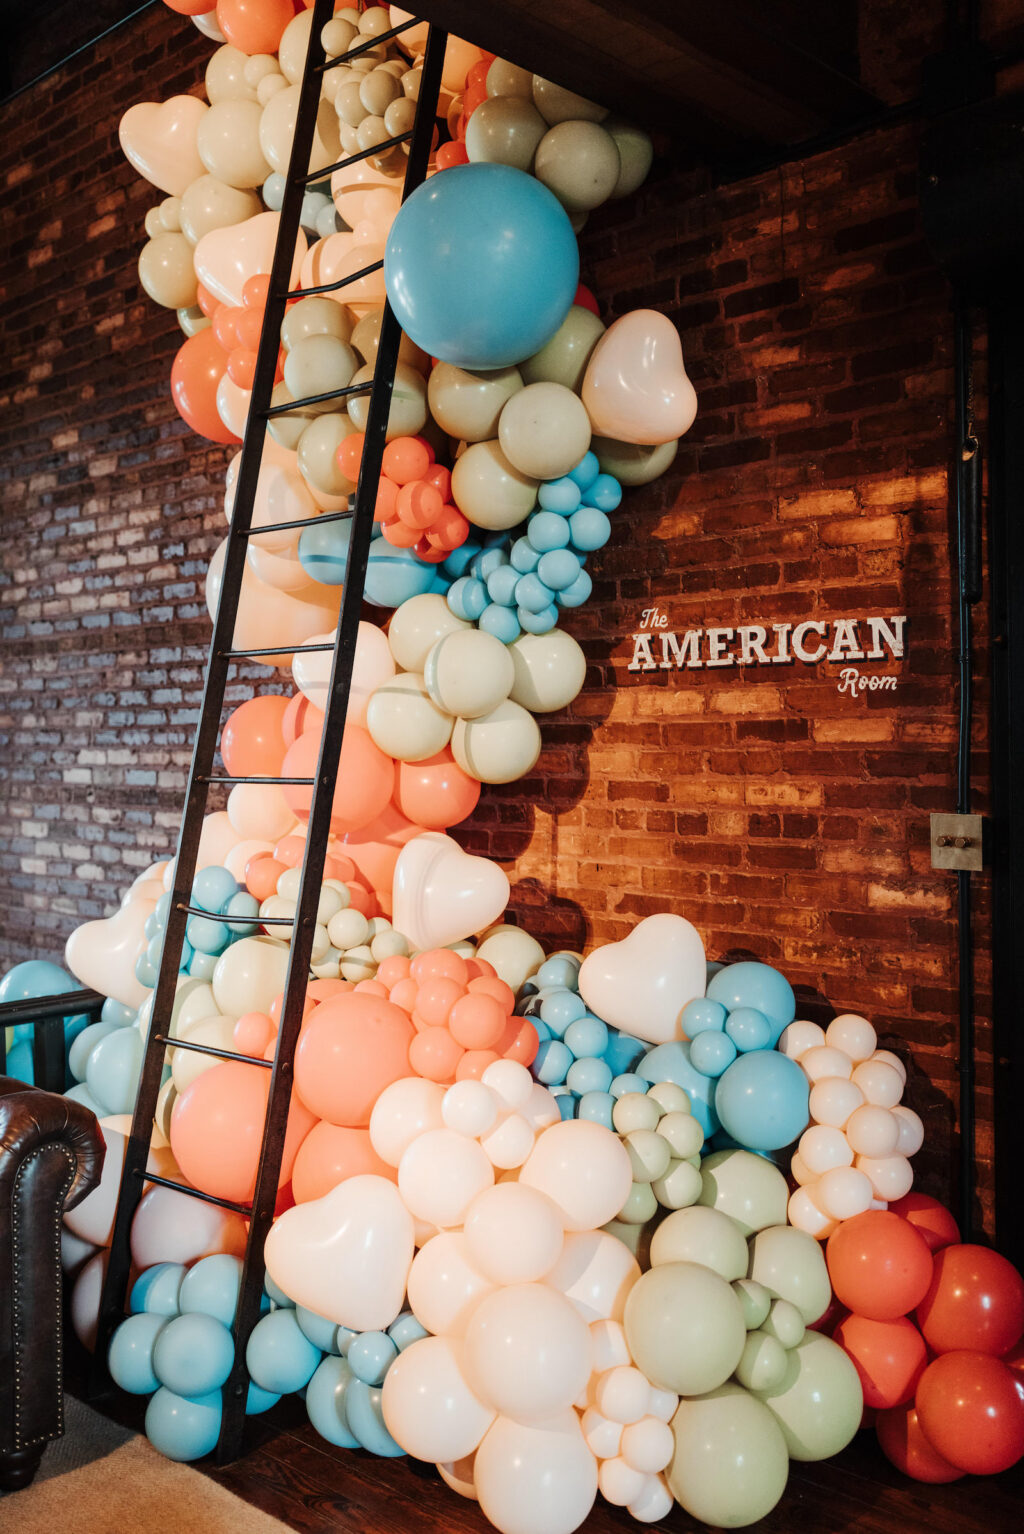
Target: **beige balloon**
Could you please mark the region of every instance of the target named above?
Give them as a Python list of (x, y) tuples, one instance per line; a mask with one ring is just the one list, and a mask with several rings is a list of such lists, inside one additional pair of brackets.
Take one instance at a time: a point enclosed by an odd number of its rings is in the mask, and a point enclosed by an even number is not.
[(205, 87), (207, 97), (211, 105), (224, 100), (256, 100), (255, 82), (250, 83), (246, 73), (250, 56), (226, 43), (216, 50), (210, 59), (205, 72)]
[(536, 635), (525, 633), (508, 648), (514, 669), (514, 680), (510, 693), (511, 699), (535, 714), (555, 712), (566, 707), (582, 690), (586, 672), (586, 656), (576, 640), (564, 630), (556, 628), (546, 634)]
[(333, 337), (342, 342), (349, 343), (353, 330), (353, 319), (344, 305), (327, 296), (311, 296), (300, 300), (288, 309), (281, 327), (281, 344), (287, 352), (300, 341), (313, 336)]
[(473, 625), (457, 618), (451, 611), (445, 598), (438, 594), (423, 594), (412, 598), (401, 604), (395, 611), (388, 626), (387, 639), (396, 664), (407, 672), (423, 673), (428, 654), (439, 640), (449, 634), (473, 630)]
[(670, 468), (677, 455), (679, 443), (678, 439), (652, 446), (639, 445), (600, 435), (594, 435), (590, 446), (597, 456), (601, 470), (616, 477), (622, 485), (634, 487), (649, 483), (658, 478)]
[(520, 96), (496, 96), (481, 103), (473, 112), (466, 127), (466, 151), (471, 162), (500, 163), (530, 172), (535, 154), (548, 129), (543, 117), (532, 103)]
[[(311, 412), (303, 411), (292, 414), (284, 414), (270, 417), (268, 421), (268, 432), (271, 439), (282, 448), (296, 452), (303, 433), (314, 417)], [(293, 402), (294, 398), (282, 380), (272, 390), (271, 403), (273, 407)]]
[(245, 65), (244, 76), (246, 83), (256, 90), (263, 80), (278, 73), (279, 67), (276, 55), (270, 54), (257, 54), (248, 57)]
[(606, 328), (598, 316), (580, 305), (573, 305), (558, 330), (539, 351), (519, 364), (519, 370), (525, 383), (551, 382), (560, 384), (576, 393), (580, 393), (587, 364), (594, 349)]
[(487, 72), (485, 87), (489, 98), (510, 97), (519, 97), (532, 101), (533, 87), (533, 77), (529, 71), (503, 59), (495, 58)]
[(773, 1163), (747, 1150), (735, 1148), (716, 1152), (704, 1158), (700, 1167), (702, 1186), (699, 1203), (727, 1215), (745, 1237), (770, 1226), (785, 1224), (788, 1193), (786, 1179)]
[(306, 426), (299, 440), (297, 450), (297, 467), (316, 498), (320, 493), (332, 497), (346, 497), (354, 492), (355, 486), (338, 468), (336, 460), (337, 447), (357, 429), (347, 415), (334, 412), (319, 416)]
[(152, 239), (161, 233), (165, 232), (159, 206), (155, 206), (147, 210), (144, 221), (144, 229), (148, 239)]
[(608, 109), (541, 76), (534, 75), (532, 81), (532, 96), (535, 104), (547, 123), (553, 125), (569, 120), (585, 121), (600, 123), (608, 114)]
[(610, 197), (617, 198), (630, 195), (640, 187), (649, 173), (653, 159), (653, 145), (649, 135), (639, 128), (619, 119), (607, 118), (602, 125), (615, 141), (620, 160), (620, 174)]
[(138, 267), (140, 281), (147, 294), (156, 302), (164, 307), (178, 309), (191, 307), (197, 301), (197, 280), (192, 259), (192, 247), (182, 233), (162, 232), (148, 242), (140, 253)]
[(183, 234), (194, 246), (205, 235), (215, 229), (241, 223), (263, 211), (262, 201), (254, 192), (234, 187), (209, 174), (204, 174), (190, 184), (181, 197), (180, 221)]
[[(390, 442), (394, 437), (416, 435), (423, 428), (428, 418), (427, 386), (419, 372), (407, 364), (399, 363), (396, 369), (385, 438)], [(350, 396), (348, 403), (349, 417), (358, 431), (365, 431), (368, 422), (370, 394)], [(353, 384), (372, 383), (374, 369), (368, 365), (357, 371), (351, 380)]]
[(470, 442), (486, 441), (497, 436), (499, 419), (508, 400), (523, 387), (523, 377), (517, 367), (508, 367), (489, 372), (475, 372), (444, 362), (438, 362), (430, 373), (428, 384), (428, 396), (431, 414), (437, 423), (451, 436)]
[(466, 719), (477, 718), (490, 713), (508, 697), (515, 675), (514, 665), (507, 646), (492, 635), (477, 629), (447, 634), (439, 639), (428, 654), (424, 669), (424, 679), (428, 692), (437, 706), (449, 714)]
[(539, 382), (525, 386), (506, 403), (499, 421), (499, 442), (506, 457), (515, 469), (538, 480), (556, 479), (566, 474), (579, 463), (589, 449), (591, 430), (588, 414), (578, 396), (561, 383)]
[(532, 715), (517, 703), (507, 700), (489, 713), (472, 720), (457, 719), (452, 733), (451, 748), (456, 761), (463, 770), (483, 783), (504, 783), (519, 779), (531, 770), (539, 757), (542, 744), (540, 731)]
[(265, 107), (276, 94), (287, 88), (288, 83), (283, 75), (275, 72), (263, 77), (259, 82), (256, 93), (256, 98), (261, 107)]
[(212, 320), (196, 305), (178, 307), (177, 316), (179, 325), (185, 337), (190, 337), (198, 332), (211, 326)]
[(139, 174), (166, 193), (179, 197), (191, 182), (202, 174), (203, 164), (197, 146), (197, 133), (211, 109), (195, 96), (176, 95), (162, 103), (140, 102), (129, 108), (120, 121), (118, 132), (122, 150)]
[(369, 699), (366, 716), (367, 730), (378, 747), (397, 760), (413, 762), (423, 760), (443, 750), (451, 736), (453, 721), (452, 715), (438, 707), (428, 694), (422, 675), (415, 673), (400, 673), (376, 689)]
[[(281, 174), (287, 174), (295, 128), (300, 86), (290, 85), (275, 93), (262, 109), (259, 125), (259, 144), (262, 153), (271, 168)], [(317, 171), (332, 163), (330, 149), (316, 131), (310, 157), (310, 171)], [(336, 123), (329, 108), (330, 136), (336, 136)]]
[(278, 47), (278, 61), (281, 72), (293, 86), (300, 83), (303, 75), (313, 18), (311, 10), (303, 10), (284, 28)]
[(750, 1245), (749, 1277), (760, 1283), (776, 1297), (788, 1300), (797, 1307), (808, 1326), (823, 1316), (831, 1300), (831, 1289), (825, 1260), (820, 1244), (810, 1235), (785, 1225), (775, 1225), (762, 1230), (754, 1237)]
[(709, 1268), (692, 1261), (670, 1261), (651, 1268), (634, 1286), (625, 1302), (624, 1327), (634, 1361), (656, 1387), (686, 1395), (698, 1395), (721, 1386), (732, 1373), (740, 1359), (747, 1336), (741, 1304), (724, 1278)]
[(613, 193), (621, 172), (621, 165), (615, 141), (598, 123), (571, 120), (561, 122), (550, 128), (537, 146), (533, 173), (541, 183), (547, 186), (570, 213), (585, 213), (606, 201)]
[(158, 210), (161, 227), (165, 232), (181, 232), (180, 214), (181, 206), (181, 198), (172, 196), (165, 199), (159, 206)]
[(453, 471), (452, 482), (453, 499), (470, 521), (491, 531), (500, 531), (517, 525), (526, 518), (536, 505), (539, 480), (521, 472), (509, 461), (497, 440), (472, 443), (460, 456)]
[(671, 1212), (655, 1230), (651, 1243), (650, 1259), (653, 1267), (668, 1262), (693, 1262), (713, 1270), (728, 1282), (745, 1277), (748, 1263), (747, 1243), (739, 1227), (724, 1213), (712, 1208), (693, 1206)]
[[(299, 339), (289, 350), (284, 366), (284, 382), (296, 401), (346, 388), (352, 380), (358, 366), (358, 359), (352, 347), (335, 335), (315, 334)], [(318, 415), (344, 408), (344, 399), (335, 398), (305, 407)]]
[(264, 109), (256, 102), (233, 99), (222, 101), (210, 107), (199, 123), (197, 138), (198, 153), (207, 172), (237, 189), (249, 189), (262, 185), (271, 169), (260, 146), (260, 123)]
[[(367, 364), (373, 366), (376, 361), (383, 315), (382, 308), (373, 308), (359, 318), (350, 337), (351, 343)], [(429, 357), (403, 333), (399, 348), (399, 362), (407, 365), (424, 375), (429, 367)]]

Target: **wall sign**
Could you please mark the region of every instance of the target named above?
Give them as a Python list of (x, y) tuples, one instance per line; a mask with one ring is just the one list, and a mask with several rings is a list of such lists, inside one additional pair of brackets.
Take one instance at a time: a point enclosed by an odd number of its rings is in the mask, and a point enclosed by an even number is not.
[(658, 607), (643, 609), (640, 628), (632, 634), (633, 652), (626, 669), (632, 671), (720, 669), (751, 666), (806, 665), (828, 664), (841, 666), (836, 685), (839, 693), (853, 698), (869, 691), (896, 691), (897, 677), (863, 671), (853, 662), (876, 663), (903, 659), (906, 615), (841, 617), (790, 622), (687, 629), (681, 636), (669, 627), (669, 617)]

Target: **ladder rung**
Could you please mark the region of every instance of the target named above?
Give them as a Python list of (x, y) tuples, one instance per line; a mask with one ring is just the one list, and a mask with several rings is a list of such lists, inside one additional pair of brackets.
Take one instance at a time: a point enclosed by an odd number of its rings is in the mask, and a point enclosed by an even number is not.
[(191, 915), (203, 917), (229, 925), (242, 923), (249, 924), (261, 924), (265, 921), (291, 920), (290, 919), (264, 918), (257, 916), (231, 915), (208, 911), (202, 908), (180, 902), (176, 904), (176, 909)]
[[(197, 775), (196, 781), (209, 784), (245, 784), (269, 786), (313, 786), (316, 780), (308, 777), (281, 777), (212, 775)], [(333, 646), (322, 648), (333, 650)], [(233, 918), (240, 920), (247, 918)]]
[(213, 1056), (230, 1061), (249, 1063), (269, 1069), (272, 1067), (274, 1061), (195, 1042), (173, 1038), (166, 1035), (155, 1035), (155, 1042), (160, 1043), (169, 1048), (179, 1048)]
[(239, 1203), (211, 1195), (199, 1189), (156, 1174), (146, 1170), (135, 1171), (135, 1176), (146, 1183), (154, 1183), (197, 1199), (237, 1213), (248, 1219), (253, 1212), (250, 1204)]
[(299, 178), (300, 184), (305, 185), (318, 182), (338, 171), (375, 155), (382, 154), (412, 138), (412, 130), (409, 130), (344, 158), (315, 172), (310, 172)]
[(241, 530), (241, 537), (256, 537), (263, 534), (295, 529), (303, 529), (321, 526), (349, 519), (354, 515), (354, 508), (311, 518), (299, 519), (258, 527), (254, 526)]
[(372, 389), (372, 382), (362, 384), (350, 385), (343, 388), (269, 407), (261, 413), (268, 419), (297, 412), (309, 406), (351, 396), (370, 393)]
[[(231, 650), (219, 652), (220, 658), (231, 659), (245, 659), (267, 655), (333, 652), (336, 647), (331, 644), (316, 644), (295, 646), (283, 645), (261, 648)], [(235, 781), (266, 781), (261, 779), (253, 780), (241, 779)]]
[(287, 292), (284, 296), (285, 300), (300, 299), (310, 296), (337, 291), (383, 268), (383, 260), (379, 260), (346, 277), (333, 282)]
[(396, 37), (414, 26), (422, 24), (418, 18), (413, 17), (391, 29), (375, 36), (346, 53), (326, 60), (316, 67), (315, 72), (325, 72), (330, 69), (344, 64), (362, 55), (378, 45)]

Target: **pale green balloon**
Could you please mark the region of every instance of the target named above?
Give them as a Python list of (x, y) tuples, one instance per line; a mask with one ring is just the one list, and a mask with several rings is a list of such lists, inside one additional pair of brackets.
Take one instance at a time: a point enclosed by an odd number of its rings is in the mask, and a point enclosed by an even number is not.
[(786, 1376), (787, 1368), (787, 1351), (776, 1338), (759, 1329), (749, 1332), (740, 1362), (735, 1372), (736, 1378), (743, 1386), (753, 1391), (773, 1389), (781, 1385)]
[(747, 1275), (763, 1284), (774, 1297), (788, 1300), (796, 1306), (807, 1325), (819, 1319), (828, 1307), (832, 1293), (824, 1256), (820, 1245), (813, 1237), (791, 1227), (779, 1225), (760, 1231), (750, 1242), (750, 1264)]
[(715, 1528), (738, 1528), (764, 1518), (780, 1500), (786, 1485), (789, 1464), (784, 1435), (770, 1410), (741, 1386), (730, 1382), (697, 1398), (682, 1400), (671, 1422), (676, 1450), (666, 1473), (670, 1489), (683, 1508), (695, 1518)]
[(694, 1262), (711, 1269), (729, 1282), (745, 1276), (748, 1262), (747, 1244), (741, 1229), (724, 1213), (697, 1205), (675, 1211), (662, 1222), (652, 1240), (651, 1251), (652, 1265), (659, 1265), (669, 1262)]
[(771, 1296), (764, 1286), (750, 1279), (742, 1278), (732, 1283), (732, 1288), (742, 1306), (745, 1320), (748, 1330), (754, 1330), (761, 1327), (769, 1314), (772, 1301)]
[(729, 1215), (743, 1230), (745, 1236), (774, 1225), (785, 1225), (789, 1193), (785, 1178), (775, 1165), (763, 1157), (742, 1149), (729, 1149), (713, 1153), (703, 1160), (701, 1170), (703, 1187), (699, 1202)]
[(688, 1262), (667, 1262), (642, 1275), (627, 1297), (623, 1323), (634, 1362), (657, 1387), (684, 1395), (698, 1395), (715, 1389), (729, 1378), (740, 1359), (746, 1339), (742, 1307), (726, 1281), (709, 1268)]
[(770, 1389), (759, 1391), (758, 1396), (773, 1414), (782, 1430), (790, 1458), (802, 1461), (817, 1461), (836, 1455), (852, 1440), (860, 1425), (863, 1412), (863, 1397), (859, 1376), (847, 1354), (829, 1338), (810, 1331), (801, 1342), (787, 1354), (787, 1368), (781, 1383)]
[(769, 1314), (762, 1323), (762, 1329), (769, 1335), (777, 1339), (784, 1349), (789, 1350), (799, 1345), (805, 1335), (805, 1325), (800, 1310), (791, 1302), (784, 1299), (774, 1299), (771, 1303)]

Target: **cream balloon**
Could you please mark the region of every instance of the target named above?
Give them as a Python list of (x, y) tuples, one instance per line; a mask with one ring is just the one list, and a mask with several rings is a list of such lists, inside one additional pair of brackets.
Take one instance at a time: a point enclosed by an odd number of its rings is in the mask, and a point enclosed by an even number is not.
[(140, 282), (147, 293), (156, 303), (168, 308), (186, 308), (195, 304), (197, 295), (197, 281), (192, 259), (192, 247), (182, 233), (163, 232), (147, 242), (140, 253), (138, 266)]
[(289, 307), (281, 326), (281, 342), (284, 349), (289, 352), (298, 343), (311, 337), (329, 336), (347, 344), (353, 332), (353, 320), (347, 309), (340, 303), (328, 297), (314, 295), (300, 300)]
[(337, 447), (358, 429), (348, 416), (337, 412), (315, 416), (302, 432), (297, 444), (297, 467), (315, 501), (324, 509), (342, 509), (347, 506), (349, 496), (354, 493), (356, 486), (339, 470), (336, 459)]
[(434, 1336), (418, 1340), (400, 1352), (386, 1373), (381, 1403), (386, 1428), (404, 1450), (424, 1461), (455, 1461), (473, 1452), (496, 1417), (494, 1409), (484, 1404), (468, 1385), (462, 1365), (462, 1349), (449, 1338)]
[(526, 518), (536, 505), (539, 480), (518, 470), (509, 462), (498, 440), (472, 442), (458, 459), (452, 472), (452, 495), (455, 502), (469, 520), (489, 531), (502, 531), (517, 525)]
[(425, 594), (410, 598), (396, 609), (388, 625), (387, 640), (396, 665), (407, 672), (423, 673), (428, 655), (436, 643), (446, 635), (474, 630), (471, 624), (457, 618), (451, 611), (444, 596), (436, 594)]
[(499, 441), (506, 458), (519, 473), (538, 479), (557, 479), (566, 474), (579, 463), (590, 447), (591, 429), (586, 409), (573, 391), (559, 383), (539, 382), (529, 384), (510, 399), (503, 409), (499, 423)]
[[(280, 448), (269, 438), (270, 451), (264, 450), (250, 525), (254, 528), (312, 518), (318, 514), (318, 508), (297, 469), (295, 456)], [(261, 534), (251, 540), (251, 546), (277, 554), (293, 552), (297, 547), (300, 532), (297, 528), (292, 530)], [(239, 454), (229, 464), (225, 485), (225, 513), (229, 524), (232, 519), (240, 460)]]
[(785, 1377), (778, 1385), (758, 1392), (758, 1397), (770, 1410), (781, 1428), (790, 1458), (799, 1461), (817, 1461), (836, 1455), (851, 1442), (861, 1424), (864, 1403), (859, 1374), (852, 1361), (839, 1345), (826, 1336), (810, 1332), (788, 1353)]
[(235, 384), (229, 374), (225, 373), (218, 382), (216, 394), (217, 411), (221, 422), (236, 439), (243, 440), (251, 401), (251, 392)]
[(678, 440), (671, 440), (655, 446), (643, 446), (596, 434), (591, 439), (591, 448), (597, 456), (601, 470), (614, 476), (624, 486), (634, 487), (649, 483), (663, 474), (670, 468), (678, 453)]
[(218, 959), (211, 981), (214, 996), (223, 1013), (237, 1018), (251, 1012), (269, 1013), (276, 998), (283, 991), (289, 956), (288, 945), (263, 937), (244, 937), (230, 946)]
[(271, 1227), (265, 1246), (266, 1269), (272, 1279), (295, 1302), (350, 1330), (377, 1330), (388, 1326), (401, 1309), (414, 1252), (413, 1220), (393, 1182), (379, 1176), (362, 1174), (346, 1179), (324, 1197), (299, 1204), (282, 1214)]
[(608, 109), (541, 76), (534, 74), (532, 82), (532, 94), (534, 102), (546, 122), (551, 125), (566, 121), (601, 122), (608, 114)]
[[(273, 852), (274, 843), (260, 838), (248, 838), (238, 843), (227, 856), (223, 865), (242, 886), (245, 882), (245, 876), (247, 865), (251, 859), (261, 854)], [(285, 835), (297, 826), (298, 822), (294, 818)]]
[(495, 58), (488, 69), (485, 85), (488, 98), (513, 96), (532, 101), (533, 77), (529, 71), (500, 58)]
[(428, 382), (428, 397), (431, 414), (444, 431), (451, 436), (473, 442), (491, 440), (497, 436), (499, 419), (506, 404), (523, 386), (523, 377), (518, 368), (508, 367), (486, 372), (475, 372), (439, 361), (431, 371)]
[(729, 1149), (704, 1157), (700, 1167), (702, 1187), (698, 1203), (727, 1214), (743, 1235), (748, 1237), (756, 1231), (772, 1225), (785, 1223), (788, 1191), (785, 1177), (769, 1160), (743, 1149)]
[(520, 1172), (519, 1181), (547, 1195), (561, 1211), (566, 1231), (588, 1231), (601, 1227), (616, 1216), (628, 1197), (632, 1183), (632, 1171), (628, 1154), (619, 1138), (601, 1125), (585, 1120), (568, 1120), (546, 1129), (541, 1133)]
[(587, 1324), (565, 1297), (542, 1283), (507, 1284), (480, 1301), (467, 1327), (463, 1355), (467, 1381), (481, 1399), (518, 1422), (543, 1422), (568, 1409), (582, 1393), (591, 1373), (590, 1340)]
[(583, 687), (586, 671), (586, 656), (577, 641), (564, 630), (557, 628), (544, 635), (524, 634), (508, 648), (514, 670), (514, 680), (509, 695), (513, 701), (534, 714), (555, 712), (564, 708), (577, 697)]
[(180, 197), (191, 183), (203, 174), (204, 167), (197, 145), (199, 131), (210, 110), (205, 102), (192, 95), (176, 95), (161, 103), (140, 102), (131, 107), (121, 118), (118, 131), (121, 148), (134, 169), (147, 180), (172, 196)]
[(583, 962), (578, 979), (580, 995), (590, 1009), (610, 1024), (654, 1044), (660, 1044), (684, 1037), (679, 1015), (686, 1003), (705, 994), (706, 962), (703, 943), (695, 928), (683, 918), (662, 912), (642, 920), (624, 940), (595, 949)]
[(499, 96), (483, 101), (471, 114), (466, 126), (465, 147), (470, 163), (495, 163), (508, 165), (528, 173), (532, 168), (537, 147), (548, 131), (548, 126), (532, 102), (518, 96)]
[[(383, 313), (383, 308), (373, 308), (362, 314), (353, 329), (351, 337), (352, 344), (368, 365), (374, 365), (377, 357)], [(430, 368), (430, 362), (426, 355), (403, 332), (399, 345), (399, 362), (410, 366), (422, 375)]]
[[(386, 636), (373, 624), (361, 621), (359, 625), (346, 714), (346, 722), (365, 726), (368, 704), (372, 695), (395, 676), (395, 666)], [(330, 652), (296, 655), (292, 668), (296, 686), (319, 709), (326, 711), (328, 688), (333, 657)], [(311, 643), (334, 643), (335, 633), (312, 636)]]
[[(271, 170), (283, 175), (288, 172), (295, 130), (300, 88), (298, 84), (288, 84), (284, 88), (276, 90), (263, 107), (258, 130), (258, 141), (261, 152)], [(333, 117), (331, 113), (318, 115), (309, 162), (309, 170), (313, 172), (324, 169), (337, 158), (337, 143), (332, 148), (331, 139), (337, 135), (336, 118), (333, 125), (333, 135), (328, 125)], [(328, 135), (327, 143), (320, 129), (322, 122)]]
[[(186, 1026), (179, 1024), (177, 1036), (189, 1042), (219, 1050), (234, 1050), (233, 1036), (237, 1015), (207, 1018)], [(171, 1051), (171, 1064), (172, 1076), (177, 1093), (182, 1094), (200, 1075), (216, 1066), (219, 1062), (216, 1056), (202, 1053), (198, 1050), (179, 1049)]]
[(582, 396), (595, 433), (642, 445), (663, 444), (682, 436), (694, 422), (697, 406), (696, 394), (685, 370), (678, 332), (668, 317), (655, 311), (639, 309), (623, 316), (610, 327), (594, 349), (585, 373)]
[(155, 900), (139, 899), (125, 904), (111, 917), (84, 923), (72, 931), (65, 946), (65, 966), (84, 986), (98, 991), (133, 1010), (139, 1007), (148, 994), (148, 990), (135, 976), (135, 962), (145, 951), (148, 940), (145, 933), (145, 923), (155, 907)]
[(477, 1142), (446, 1128), (427, 1131), (411, 1143), (403, 1154), (398, 1169), (398, 1190), (406, 1207), (415, 1218), (442, 1229), (461, 1226), (473, 1199), (494, 1183), (494, 1170), (485, 1153)]
[(653, 145), (649, 135), (633, 125), (614, 118), (608, 118), (603, 121), (603, 128), (614, 140), (620, 161), (619, 176), (610, 195), (612, 199), (630, 195), (641, 187), (650, 170), (653, 160)]
[(384, 239), (401, 204), (401, 188), (394, 180), (377, 169), (366, 159), (332, 173), (331, 180), (332, 196), (337, 212), (352, 230), (362, 223), (370, 223), (379, 237)]
[(397, 760), (410, 762), (421, 761), (438, 754), (449, 743), (453, 722), (452, 716), (436, 704), (427, 691), (423, 677), (413, 673), (402, 672), (395, 675), (376, 689), (369, 699), (366, 711), (367, 729), (375, 744), (383, 751)]
[(220, 1253), (242, 1257), (246, 1247), (246, 1223), (238, 1213), (201, 1202), (193, 1196), (156, 1185), (144, 1194), (132, 1222), (131, 1253), (133, 1263), (140, 1269), (162, 1262), (192, 1263), (205, 1256)]
[(420, 1250), (413, 1261), (408, 1280), (408, 1303), (419, 1321), (432, 1333), (462, 1338), (479, 1302), (497, 1287), (489, 1282), (470, 1261), (464, 1235), (460, 1232), (441, 1231)]
[(414, 837), (402, 847), (395, 868), (393, 890), (393, 923), (418, 949), (441, 948), (487, 928), (502, 914), (508, 902), (510, 887), (505, 871), (489, 859), (468, 855), (452, 838), (441, 833), (429, 832)]
[(528, 933), (517, 927), (502, 924), (487, 931), (477, 949), (477, 957), (493, 966), (499, 977), (517, 993), (530, 975), (534, 975), (546, 957), (543, 946)]
[(613, 193), (621, 174), (621, 163), (615, 139), (598, 123), (572, 119), (562, 121), (549, 128), (537, 146), (533, 170), (535, 177), (554, 194), (569, 213), (586, 213), (604, 203)]
[(522, 777), (531, 770), (538, 760), (542, 745), (540, 731), (532, 715), (510, 698), (482, 716), (469, 720), (457, 718), (452, 734), (451, 749), (456, 761), (463, 771), (483, 782), (492, 783), (510, 782)]
[(377, 1154), (390, 1165), (397, 1168), (405, 1151), (417, 1137), (430, 1129), (439, 1129), (443, 1126), (442, 1107), (445, 1091), (440, 1085), (417, 1076), (401, 1079), (384, 1088), (372, 1109), (369, 1126), (370, 1141)]
[[(415, 367), (401, 361), (396, 368), (385, 437), (389, 442), (396, 437), (417, 435), (425, 426), (428, 419), (427, 388), (422, 377)], [(368, 424), (370, 399), (368, 394), (350, 396), (348, 404), (349, 416), (357, 430), (365, 432)], [(352, 379), (353, 384), (370, 384), (373, 380), (373, 368), (368, 364), (356, 372)]]
[(628, 1296), (640, 1276), (639, 1264), (627, 1247), (605, 1231), (570, 1232), (565, 1236), (561, 1256), (546, 1278), (546, 1282), (565, 1295), (588, 1324), (612, 1320), (621, 1322)]
[(507, 646), (493, 636), (476, 628), (450, 633), (439, 639), (429, 652), (424, 667), (424, 683), (435, 705), (446, 713), (468, 719), (476, 718), (491, 712), (508, 697), (515, 677), (515, 668)]
[(474, 1266), (490, 1281), (499, 1285), (533, 1283), (548, 1276), (562, 1254), (564, 1236), (559, 1210), (544, 1194), (517, 1182), (507, 1182), (485, 1189), (472, 1203), (466, 1213), (464, 1227), (467, 1253)]
[[(280, 591), (262, 582), (247, 564), (243, 579), (233, 638), (234, 648), (245, 650), (255, 650), (273, 645), (282, 647), (279, 652), (262, 659), (262, 663), (283, 669), (291, 665), (295, 647), (307, 643), (313, 634), (322, 632), (336, 625), (341, 594), (340, 589), (311, 584), (298, 593)], [(223, 543), (215, 553), (209, 567), (206, 594), (208, 610), (213, 617), (219, 601), (225, 547)]]
[[(358, 357), (348, 343), (333, 335), (315, 334), (297, 340), (292, 344), (284, 363), (284, 383), (296, 401), (344, 389), (352, 380), (358, 368)], [(305, 408), (316, 414), (338, 410), (345, 402), (336, 398), (309, 404)], [(344, 318), (344, 312), (335, 303), (340, 318)]]
[(724, 1278), (709, 1268), (690, 1261), (672, 1261), (653, 1267), (639, 1279), (626, 1300), (624, 1324), (633, 1360), (656, 1387), (683, 1395), (700, 1395), (725, 1383), (739, 1362), (747, 1338), (741, 1303)]
[(208, 100), (212, 105), (222, 100), (254, 100), (256, 95), (255, 86), (249, 83), (246, 72), (250, 56), (230, 45), (226, 45), (217, 49), (208, 62), (205, 74), (205, 87)]
[[(106, 1149), (100, 1181), (83, 1200), (64, 1214), (64, 1227), (77, 1237), (96, 1246), (108, 1246), (111, 1240), (130, 1124), (130, 1116), (119, 1115), (101, 1120), (100, 1127)], [(174, 1158), (167, 1146), (151, 1148), (147, 1158), (147, 1170), (172, 1179), (179, 1174)]]
[(606, 328), (600, 318), (583, 306), (573, 305), (559, 328), (543, 347), (519, 365), (519, 370), (526, 385), (544, 382), (560, 384), (576, 394), (580, 393), (589, 359)]
[(260, 147), (259, 131), (263, 108), (254, 100), (228, 99), (210, 106), (199, 121), (196, 142), (201, 166), (188, 180), (202, 173), (202, 166), (212, 175), (232, 186), (241, 189), (251, 189), (262, 185), (272, 170)]
[(598, 1486), (597, 1463), (583, 1437), (578, 1415), (570, 1409), (545, 1422), (530, 1425), (499, 1416), (476, 1452), (473, 1474), (482, 1512), (504, 1534), (570, 1534), (584, 1523), (596, 1499)]
[(803, 1232), (780, 1225), (761, 1230), (751, 1241), (749, 1276), (764, 1286), (773, 1296), (788, 1300), (798, 1308), (806, 1324), (810, 1325), (823, 1315), (831, 1300), (831, 1288), (823, 1254), (816, 1241)]
[(670, 1212), (653, 1233), (650, 1256), (652, 1268), (667, 1262), (697, 1263), (710, 1269), (729, 1282), (746, 1276), (748, 1257), (747, 1242), (740, 1228), (725, 1212), (699, 1205)]
[[(376, 225), (364, 221), (350, 231), (341, 231), (317, 242), (310, 250), (301, 272), (302, 287), (309, 287), (339, 281), (374, 265), (383, 259), (383, 240)], [(356, 313), (363, 313), (368, 308), (382, 306), (386, 298), (382, 270), (374, 269), (347, 285), (344, 290), (344, 303)]]
[[(224, 859), (240, 839), (233, 828), (225, 811), (216, 811), (204, 817), (197, 857), (197, 869), (223, 864)], [(168, 883), (168, 890), (172, 886)]]
[[(242, 304), (242, 291), (247, 280), (256, 275), (270, 273), (280, 220), (280, 213), (263, 212), (240, 223), (214, 227), (200, 239), (194, 250), (195, 270), (200, 282), (219, 301), (237, 307)], [(297, 280), (306, 246), (305, 236), (301, 230), (297, 232), (290, 284)]]
[(201, 175), (189, 185), (182, 195), (180, 218), (182, 231), (190, 244), (195, 245), (207, 234), (218, 228), (242, 224), (263, 211), (259, 197), (254, 192), (233, 187), (207, 173)]
[(275, 842), (285, 835), (295, 823), (295, 817), (280, 788), (272, 784), (237, 784), (228, 792), (227, 813), (234, 829), (244, 839), (263, 839)]

